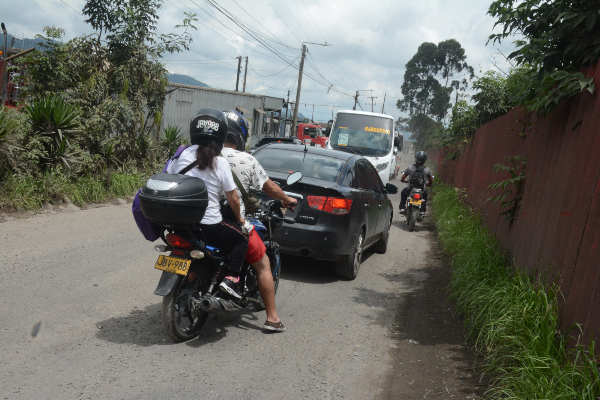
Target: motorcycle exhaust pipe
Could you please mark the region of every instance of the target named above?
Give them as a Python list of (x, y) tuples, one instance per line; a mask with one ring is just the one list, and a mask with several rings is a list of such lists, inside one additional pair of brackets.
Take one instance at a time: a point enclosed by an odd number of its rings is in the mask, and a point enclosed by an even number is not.
[(202, 311), (217, 314), (223, 314), (221, 315), (229, 314), (238, 310), (242, 308), (234, 303), (228, 300), (217, 297), (209, 296), (203, 296), (200, 300), (200, 307)]

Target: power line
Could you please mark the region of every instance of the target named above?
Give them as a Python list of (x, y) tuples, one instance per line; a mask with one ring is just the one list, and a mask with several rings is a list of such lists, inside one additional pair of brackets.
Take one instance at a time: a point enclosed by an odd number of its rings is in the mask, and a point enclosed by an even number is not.
[(83, 16), (83, 14), (79, 11), (74, 8), (68, 4), (63, 0), (60, 0), (62, 3), (66, 5), (70, 8), (75, 11), (79, 14)]

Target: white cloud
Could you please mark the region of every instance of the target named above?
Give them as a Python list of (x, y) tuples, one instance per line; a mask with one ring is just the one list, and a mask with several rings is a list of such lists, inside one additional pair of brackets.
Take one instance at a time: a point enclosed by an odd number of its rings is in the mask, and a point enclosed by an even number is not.
[[(394, 105), (401, 94), (400, 89), (406, 62), (415, 54), (419, 45), (425, 41), (438, 42), (452, 38), (458, 40), (466, 50), (467, 60), (477, 71), (492, 69), (494, 47), (486, 45), (487, 38), (492, 32), (494, 20), (486, 14), (491, 0), (421, 0), (372, 0), (367, 2), (354, 0), (269, 0), (237, 1), (243, 10), (231, 0), (219, 0), (218, 4), (267, 37), (273, 35), (292, 49), (261, 39), (278, 50), (297, 65), (301, 41), (321, 42), (326, 41), (334, 46), (326, 48), (309, 44), (309, 57), (304, 70), (329, 85), (333, 84), (342, 91), (353, 95), (356, 90), (372, 88), (379, 110), (386, 94), (386, 112), (398, 117), (400, 113)], [(279, 97), (287, 97), (287, 91), (293, 89), (290, 98), (294, 99), (298, 72), (283, 61), (269, 51), (252, 43), (257, 41), (201, 0), (166, 0), (160, 12), (159, 31), (164, 33), (177, 31), (173, 27), (183, 20), (183, 11), (195, 11), (199, 16), (198, 31), (193, 31), (194, 41), (189, 45), (193, 51), (165, 56), (164, 63), (170, 71), (187, 74), (212, 86), (234, 90), (238, 55), (249, 56), (247, 91)], [(66, 39), (93, 32), (79, 13), (85, 4), (85, 0), (22, 0), (18, 2), (0, 1), (0, 14), (10, 32), (17, 36), (32, 37), (46, 25), (59, 26), (66, 29)], [(327, 92), (327, 88), (313, 81), (305, 75), (302, 84), (301, 103), (317, 104), (314, 117), (325, 120), (330, 118), (332, 108), (325, 105), (352, 107), (354, 99), (332, 91)], [(364, 109), (370, 92), (361, 92), (359, 99)], [(509, 43), (499, 47), (505, 54), (511, 53), (513, 46)], [(312, 108), (301, 105), (300, 112), (312, 112)], [(223, 61), (212, 61), (203, 55)], [(226, 29), (218, 20), (232, 30)]]

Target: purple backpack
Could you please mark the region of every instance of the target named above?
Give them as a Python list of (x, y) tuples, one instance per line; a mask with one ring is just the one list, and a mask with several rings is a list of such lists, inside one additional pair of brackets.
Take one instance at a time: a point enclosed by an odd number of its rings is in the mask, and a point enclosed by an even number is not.
[[(158, 225), (151, 222), (144, 216), (141, 210), (140, 205), (139, 195), (142, 190), (141, 188), (134, 198), (132, 205), (132, 212), (136, 223), (140, 231), (144, 236), (146, 240), (153, 242), (159, 238), (161, 234), (162, 228)], [(183, 151), (190, 146), (181, 145), (173, 156), (167, 162), (162, 172), (166, 173), (169, 165), (182, 154)]]

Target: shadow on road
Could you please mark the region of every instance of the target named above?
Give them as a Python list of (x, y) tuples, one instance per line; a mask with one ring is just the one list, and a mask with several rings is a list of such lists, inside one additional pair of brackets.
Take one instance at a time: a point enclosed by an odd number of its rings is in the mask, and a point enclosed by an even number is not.
[[(161, 319), (162, 303), (158, 303), (147, 306), (143, 309), (134, 309), (126, 316), (108, 318), (96, 323), (97, 330), (96, 338), (109, 342), (121, 344), (132, 344), (147, 347), (155, 345), (169, 345), (176, 344), (168, 336), (164, 330)], [(198, 348), (210, 343), (217, 342), (226, 337), (229, 328), (262, 331), (264, 320), (264, 311), (259, 311), (249, 308), (235, 314), (224, 316), (210, 315), (198, 337), (185, 343), (191, 347)]]
[(334, 269), (334, 263), (305, 257), (298, 257), (286, 255), (282, 255), (281, 259), (282, 263), (281, 277), (286, 280), (290, 280), (298, 282), (313, 284), (326, 284), (339, 281), (339, 278), (335, 276)]
[[(429, 392), (426, 398), (449, 398), (453, 395), (470, 398), (483, 395), (485, 388), (479, 381), (479, 374), (474, 365), (475, 353), (465, 345), (463, 322), (456, 314), (447, 289), (451, 276), (451, 269), (434, 235), (434, 223), (426, 220), (418, 227), (423, 231), (427, 231), (427, 238), (432, 245), (430, 250), (424, 254), (422, 264), (398, 273), (380, 275), (392, 284), (380, 291), (361, 288), (354, 298), (355, 302), (367, 305), (381, 311), (369, 317), (370, 323), (389, 328), (390, 337), (394, 338), (395, 344), (391, 351), (393, 365), (386, 379), (385, 389), (378, 398), (385, 399), (399, 398), (406, 399), (421, 398)], [(403, 221), (393, 222), (407, 228)], [(390, 324), (391, 317), (395, 323)]]

